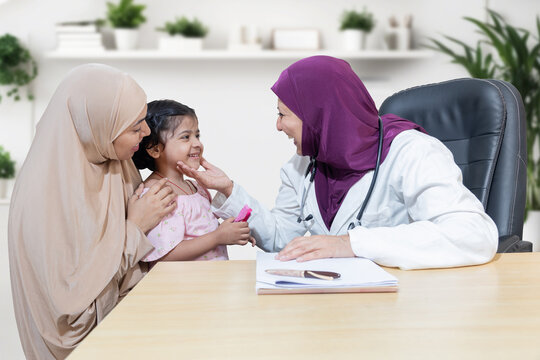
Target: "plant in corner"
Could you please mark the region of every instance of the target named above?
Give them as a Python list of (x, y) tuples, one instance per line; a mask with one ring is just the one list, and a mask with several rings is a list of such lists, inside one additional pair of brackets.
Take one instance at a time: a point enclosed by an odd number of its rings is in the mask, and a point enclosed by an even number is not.
[(11, 159), (10, 153), (1, 146), (0, 147), (0, 179), (9, 179), (14, 177), (15, 175), (15, 161)]
[(5, 149), (0, 145), (0, 198), (5, 198), (7, 195), (7, 181), (15, 176), (15, 161), (12, 160), (9, 152), (4, 150)]
[(357, 50), (365, 48), (365, 39), (367, 34), (373, 29), (375, 22), (372, 13), (368, 12), (364, 6), (363, 12), (359, 12), (352, 10), (344, 11), (341, 18), (341, 24), (340, 29), (344, 35), (344, 46), (346, 50)]
[(200, 50), (202, 47), (202, 40), (208, 32), (208, 28), (200, 21), (196, 18), (190, 21), (187, 17), (176, 18), (175, 22), (166, 22), (163, 28), (157, 28), (157, 30), (168, 33), (170, 37), (162, 38), (161, 37), (159, 46), (161, 50)]
[(498, 12), (488, 9), (489, 21), (485, 22), (469, 17), (463, 18), (476, 26), (483, 38), (477, 42), (475, 46), (471, 46), (460, 40), (446, 35), (446, 39), (460, 47), (462, 52), (458, 53), (440, 41), (431, 38), (432, 45), (426, 46), (451, 56), (452, 62), (462, 65), (473, 78), (493, 78), (507, 81), (514, 85), (523, 97), (526, 115), (527, 131), (527, 152), (528, 156), (527, 173), (527, 189), (526, 214), (531, 210), (540, 210), (540, 162), (538, 155), (540, 147), (540, 17), (536, 19), (537, 30), (538, 34), (531, 37), (530, 31), (510, 25)]
[[(0, 85), (11, 87), (7, 92), (7, 97), (12, 97), (16, 101), (20, 100), (20, 95), (19, 88), (28, 85), (37, 75), (37, 64), (31, 55), (28, 49), (24, 47), (16, 37), (10, 34), (6, 34), (0, 37)], [(33, 100), (33, 95), (28, 92), (28, 99)], [(3, 99), (0, 93), (0, 102)]]
[(115, 36), (117, 48), (120, 50), (128, 50), (136, 47), (137, 37), (138, 33), (137, 30), (139, 26), (146, 22), (143, 12), (146, 7), (145, 5), (134, 4), (132, 0), (122, 0), (117, 4), (107, 2), (107, 19), (111, 25), (115, 30)]

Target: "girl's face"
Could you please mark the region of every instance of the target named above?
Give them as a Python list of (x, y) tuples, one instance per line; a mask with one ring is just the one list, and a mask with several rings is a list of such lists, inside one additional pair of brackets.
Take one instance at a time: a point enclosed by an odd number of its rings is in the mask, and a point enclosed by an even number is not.
[(150, 130), (144, 118), (145, 118), (147, 111), (146, 105), (145, 107), (134, 123), (120, 134), (113, 142), (114, 149), (119, 160), (130, 160), (139, 147), (139, 144), (145, 136), (150, 135)]
[(291, 111), (282, 101), (278, 99), (278, 117), (276, 125), (278, 131), (282, 131), (287, 134), (289, 138), (293, 139), (294, 143), (297, 148), (297, 154), (302, 156), (302, 120)]
[(175, 171), (176, 171), (177, 162), (181, 161), (192, 168), (198, 169), (200, 165), (200, 160), (202, 156), (204, 148), (202, 143), (200, 141), (200, 132), (198, 128), (198, 121), (190, 116), (185, 116), (178, 127), (174, 130), (173, 134), (168, 137), (165, 145), (161, 145), (162, 149), (159, 156), (156, 160), (158, 169), (164, 166)]

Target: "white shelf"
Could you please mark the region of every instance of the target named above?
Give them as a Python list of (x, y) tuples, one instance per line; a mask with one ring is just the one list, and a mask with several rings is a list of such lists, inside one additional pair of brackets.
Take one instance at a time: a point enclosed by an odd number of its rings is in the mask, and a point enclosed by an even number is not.
[(204, 50), (199, 52), (183, 53), (166, 52), (153, 49), (147, 50), (119, 51), (113, 50), (109, 50), (98, 52), (92, 51), (62, 52), (54, 51), (46, 53), (45, 57), (51, 59), (83, 59), (106, 60), (179, 60), (256, 60), (279, 59), (297, 59), (315, 55), (327, 55), (335, 57), (347, 59), (370, 60), (392, 60), (423, 59), (431, 57), (434, 53), (424, 50), (397, 51), (383, 50), (370, 50), (353, 52), (340, 50), (302, 51), (287, 51), (267, 50), (242, 52), (223, 50)]
[(6, 198), (0, 198), (0, 205), (9, 205), (10, 203), (10, 199)]

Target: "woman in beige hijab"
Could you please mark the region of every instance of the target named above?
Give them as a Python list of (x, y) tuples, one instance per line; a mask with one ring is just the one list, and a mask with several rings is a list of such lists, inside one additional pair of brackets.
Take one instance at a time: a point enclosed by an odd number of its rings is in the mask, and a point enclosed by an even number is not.
[(141, 178), (130, 159), (143, 137), (150, 133), (144, 119), (146, 112), (146, 94), (131, 77), (106, 65), (90, 64), (77, 67), (71, 71), (55, 92), (37, 127), (35, 138), (19, 175), (13, 192), (8, 227), (10, 269), (14, 304), (19, 333), (25, 354), (30, 359), (65, 358), (90, 331), (100, 322), (143, 276), (147, 270), (139, 261), (152, 247), (144, 234), (175, 208), (174, 193), (161, 181), (139, 200)]

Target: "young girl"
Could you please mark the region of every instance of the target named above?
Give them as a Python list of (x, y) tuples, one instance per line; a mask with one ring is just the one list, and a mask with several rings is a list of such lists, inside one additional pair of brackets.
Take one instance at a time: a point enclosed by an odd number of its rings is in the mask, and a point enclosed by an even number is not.
[(145, 187), (143, 194), (154, 184), (165, 178), (178, 197), (176, 210), (170, 215), (166, 217), (148, 234), (148, 238), (155, 248), (141, 260), (149, 262), (160, 260), (170, 261), (187, 260), (228, 260), (226, 245), (244, 245), (250, 242), (255, 246), (255, 240), (251, 237), (247, 222), (233, 222), (233, 217), (220, 224), (210, 209), (210, 193), (196, 182), (184, 179), (183, 174), (177, 170), (177, 162), (181, 161), (188, 164), (193, 168), (199, 168), (204, 148), (200, 140), (197, 116), (192, 108), (171, 100), (160, 100), (148, 103), (146, 121), (152, 133), (143, 139), (133, 158), (135, 165), (140, 169), (148, 168), (154, 172), (144, 181)]

